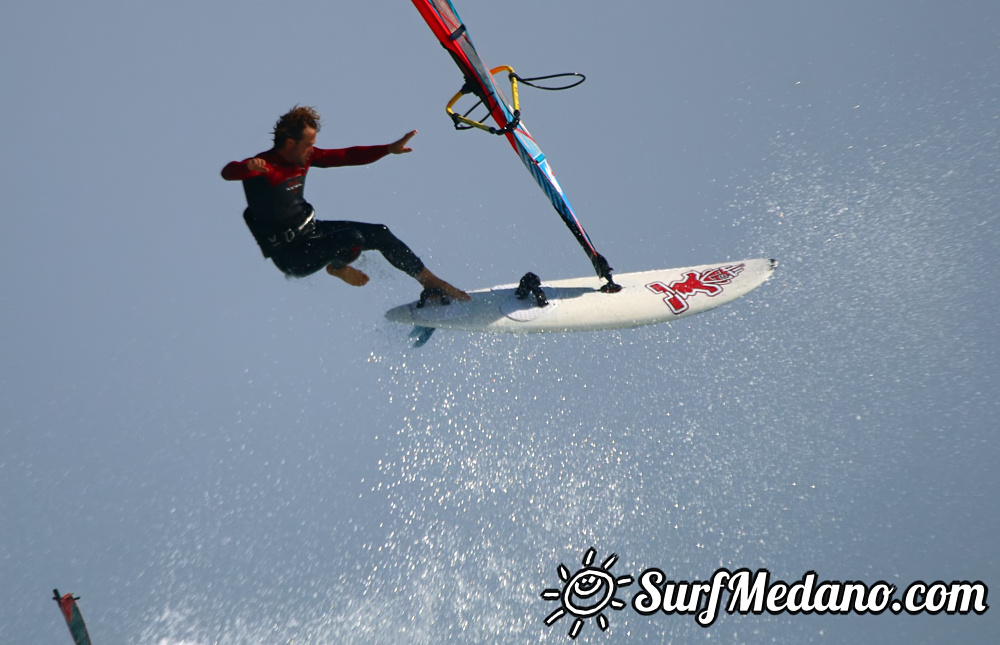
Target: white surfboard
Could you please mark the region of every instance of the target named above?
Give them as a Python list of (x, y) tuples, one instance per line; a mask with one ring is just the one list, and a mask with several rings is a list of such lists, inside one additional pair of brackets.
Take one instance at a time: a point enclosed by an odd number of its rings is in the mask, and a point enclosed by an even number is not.
[(468, 292), (472, 300), (444, 305), (433, 298), (421, 307), (415, 302), (393, 308), (385, 314), (390, 321), (422, 327), (487, 332), (528, 333), (590, 331), (635, 327), (665, 322), (707, 311), (728, 303), (746, 294), (766, 281), (777, 267), (777, 260), (753, 259), (692, 267), (617, 274), (614, 280), (623, 287), (620, 292), (611, 294), (600, 291), (603, 281), (597, 276), (541, 282), (548, 303), (542, 307), (537, 306), (534, 296), (520, 299), (515, 295), (516, 283)]

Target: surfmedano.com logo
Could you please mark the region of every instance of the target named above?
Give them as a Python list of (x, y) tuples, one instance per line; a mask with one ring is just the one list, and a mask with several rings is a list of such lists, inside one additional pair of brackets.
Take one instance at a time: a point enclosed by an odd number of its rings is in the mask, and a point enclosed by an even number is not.
[[(763, 568), (753, 571), (743, 567), (732, 571), (720, 567), (705, 581), (672, 580), (661, 569), (647, 568), (638, 577), (639, 590), (634, 593), (631, 602), (633, 610), (641, 615), (692, 616), (700, 627), (708, 628), (713, 625), (721, 613), (747, 615), (780, 614), (801, 615), (880, 615), (888, 611), (892, 614), (966, 615), (970, 614), (983, 615), (988, 609), (988, 586), (980, 580), (972, 582), (964, 580), (926, 582), (917, 580), (902, 588), (882, 580), (870, 584), (860, 581), (822, 580), (814, 570), (791, 582), (772, 578), (770, 571)], [(596, 550), (590, 547), (582, 558), (583, 567), (571, 575), (567, 567), (561, 563), (556, 570), (563, 587), (545, 589), (540, 595), (545, 601), (559, 601), (560, 606), (543, 620), (550, 627), (566, 615), (574, 618), (567, 635), (575, 640), (587, 620), (593, 618), (602, 632), (608, 629), (609, 621), (604, 611), (608, 608), (621, 611), (627, 604), (615, 596), (619, 588), (631, 585), (636, 579), (629, 575), (616, 577), (609, 571), (619, 558), (613, 553), (598, 566), (594, 566)]]
[(631, 585), (634, 579), (630, 576), (614, 577), (609, 571), (617, 560), (617, 554), (612, 554), (598, 567), (592, 566), (597, 552), (593, 547), (586, 551), (582, 560), (583, 567), (571, 576), (567, 567), (561, 563), (557, 570), (559, 579), (564, 583), (562, 588), (545, 589), (540, 596), (547, 601), (558, 600), (561, 606), (546, 617), (545, 624), (551, 626), (567, 614), (575, 618), (568, 632), (569, 637), (575, 639), (579, 634), (587, 618), (596, 617), (599, 628), (603, 631), (607, 630), (609, 623), (603, 612), (609, 606), (615, 610), (621, 610), (626, 606), (625, 602), (615, 597), (618, 587)]

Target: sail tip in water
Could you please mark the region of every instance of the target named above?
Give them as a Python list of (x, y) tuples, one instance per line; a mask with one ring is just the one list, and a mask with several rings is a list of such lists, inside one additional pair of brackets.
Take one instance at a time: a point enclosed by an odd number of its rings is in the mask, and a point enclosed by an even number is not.
[(82, 615), (76, 602), (79, 598), (70, 593), (60, 595), (58, 589), (53, 589), (53, 598), (59, 605), (61, 611), (76, 645), (91, 645), (91, 641), (85, 624)]

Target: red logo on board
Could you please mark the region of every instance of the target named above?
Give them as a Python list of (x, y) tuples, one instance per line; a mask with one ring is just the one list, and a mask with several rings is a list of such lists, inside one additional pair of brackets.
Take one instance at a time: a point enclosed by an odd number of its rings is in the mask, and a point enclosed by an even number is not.
[(689, 308), (688, 299), (699, 293), (703, 293), (711, 297), (717, 296), (723, 292), (723, 286), (731, 283), (745, 268), (745, 264), (730, 265), (719, 267), (705, 271), (688, 271), (681, 280), (676, 280), (666, 285), (661, 282), (653, 282), (645, 286), (655, 293), (664, 295), (663, 299), (674, 314), (681, 314)]

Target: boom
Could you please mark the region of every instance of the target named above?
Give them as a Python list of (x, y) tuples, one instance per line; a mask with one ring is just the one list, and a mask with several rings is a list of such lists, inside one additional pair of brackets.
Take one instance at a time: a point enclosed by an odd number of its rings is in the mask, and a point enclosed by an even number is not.
[[(612, 270), (607, 261), (596, 249), (574, 213), (545, 156), (520, 119), (517, 89), (517, 76), (509, 66), (488, 69), (473, 46), (467, 30), (450, 0), (411, 0), (443, 47), (447, 50), (464, 75), (465, 83), (461, 91), (454, 96), (446, 108), (459, 130), (473, 127), (504, 135), (591, 260), (597, 275), (608, 281), (601, 289), (608, 292), (616, 292), (621, 288), (613, 282)], [(492, 128), (452, 112), (453, 105), (465, 94), (474, 94), (488, 110), (499, 128)], [(511, 81), (513, 106), (494, 82), (493, 75), (506, 70)]]

